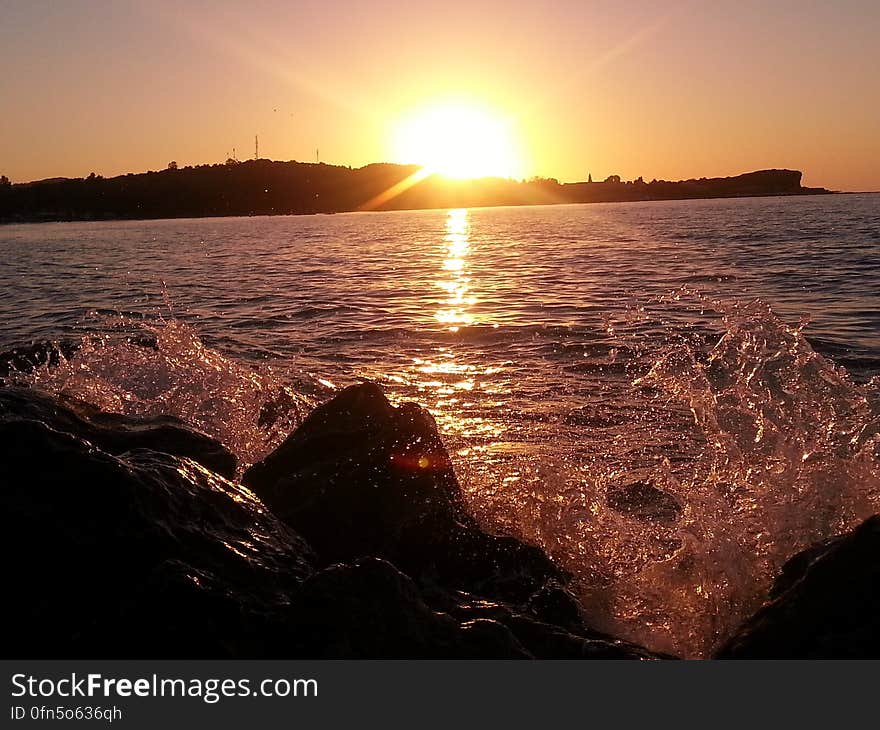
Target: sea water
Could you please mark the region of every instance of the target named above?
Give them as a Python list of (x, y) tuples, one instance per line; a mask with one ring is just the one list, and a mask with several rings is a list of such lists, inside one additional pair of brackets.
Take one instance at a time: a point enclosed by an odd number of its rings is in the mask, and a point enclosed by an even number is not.
[(312, 407), (343, 386), (366, 379), (379, 382), (394, 402), (413, 400), (429, 409), (439, 424), (472, 513), (491, 531), (511, 533), (542, 547), (570, 573), (590, 624), (656, 649), (689, 656), (708, 656), (759, 603), (782, 563), (797, 551), (849, 528), (880, 506), (880, 195), (830, 196), (341, 214), (335, 215), (16, 225), (0, 227), (0, 352), (36, 341), (76, 342), (75, 355), (16, 379), (120, 413), (172, 413), (227, 444), (247, 466), (271, 451)]

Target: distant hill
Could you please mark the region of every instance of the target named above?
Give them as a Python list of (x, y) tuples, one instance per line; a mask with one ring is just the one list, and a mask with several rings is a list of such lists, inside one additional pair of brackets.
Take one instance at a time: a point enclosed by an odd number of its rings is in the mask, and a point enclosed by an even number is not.
[(704, 178), (681, 181), (622, 181), (615, 175), (602, 182), (559, 183), (556, 179), (538, 178), (526, 181), (491, 178), (455, 181), (421, 173), (417, 166), (374, 164), (357, 169), (321, 164), (260, 160), (170, 169), (115, 177), (59, 178), (29, 183), (0, 185), (0, 222), (128, 219), (324, 213), (349, 211), (631, 201), (829, 193), (826, 189), (801, 187), (801, 172), (792, 170), (764, 170), (726, 178)]

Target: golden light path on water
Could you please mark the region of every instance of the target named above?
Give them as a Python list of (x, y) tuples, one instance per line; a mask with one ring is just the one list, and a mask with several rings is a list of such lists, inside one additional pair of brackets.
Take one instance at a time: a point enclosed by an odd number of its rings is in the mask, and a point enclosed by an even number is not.
[[(462, 409), (475, 409), (476, 403), (469, 401), (469, 394), (476, 388), (487, 394), (498, 393), (491, 377), (499, 372), (500, 368), (466, 362), (450, 348), (443, 348), (437, 353), (441, 356), (435, 361), (415, 361), (417, 371), (428, 378), (441, 374), (447, 377), (445, 381), (434, 379), (423, 381), (423, 385), (436, 389), (436, 412), (441, 428), (462, 437), (489, 439), (499, 437), (502, 432), (501, 425), (478, 416), (467, 418), (461, 415)], [(445, 225), (446, 232), (443, 241), (445, 256), (436, 286), (445, 297), (439, 301), (435, 319), (455, 334), (462, 326), (474, 325), (477, 321), (472, 311), (477, 299), (471, 290), (471, 272), (468, 258), (471, 251), (469, 212), (466, 208), (449, 210)], [(464, 456), (469, 449), (459, 449)]]
[[(501, 436), (500, 426), (480, 417), (462, 417), (462, 411), (476, 408), (476, 402), (471, 402), (471, 393), (476, 389), (488, 395), (495, 390), (491, 378), (499, 369), (482, 363), (478, 364), (464, 360), (461, 351), (451, 346), (438, 346), (433, 356), (426, 358), (414, 357), (409, 381), (428, 396), (442, 431), (451, 436), (489, 438)], [(469, 211), (465, 209), (449, 210), (445, 224), (445, 234), (442, 240), (442, 263), (434, 286), (440, 292), (434, 319), (451, 333), (458, 333), (461, 327), (477, 324), (477, 319), (473, 312), (477, 299), (472, 290), (472, 276), (469, 258), (471, 251)]]
[(449, 212), (446, 223), (446, 235), (444, 239), (446, 246), (446, 257), (443, 263), (443, 272), (449, 278), (441, 278), (436, 285), (448, 295), (443, 304), (446, 308), (438, 310), (435, 316), (438, 321), (449, 326), (450, 331), (457, 332), (460, 326), (473, 324), (475, 317), (466, 309), (476, 303), (476, 298), (469, 294), (470, 279), (467, 267), (467, 257), (470, 252), (468, 210), (464, 209), (456, 209)]
[(395, 373), (378, 372), (367, 375), (393, 385), (388, 392), (393, 402), (413, 400), (429, 410), (437, 424), (452, 459), (466, 498), (475, 517), (494, 529), (514, 529), (503, 507), (513, 501), (510, 490), (515, 485), (524, 488), (535, 479), (532, 466), (536, 459), (535, 444), (512, 432), (509, 420), (515, 365), (506, 357), (494, 357), (489, 350), (470, 347), (464, 329), (471, 327), (499, 328), (499, 324), (487, 304), (493, 297), (493, 282), (478, 278), (479, 266), (473, 264), (478, 257), (485, 260), (487, 251), (477, 251), (475, 246), (492, 244), (471, 240), (471, 210), (454, 208), (447, 213), (442, 235), (429, 255), (437, 261), (435, 279), (420, 282), (436, 291), (435, 309), (425, 311), (425, 324), (438, 332), (435, 346), (417, 356)]
[(475, 462), (488, 467), (487, 452), (499, 447), (505, 431), (503, 421), (492, 413), (504, 405), (503, 365), (468, 359), (464, 348), (457, 346), (454, 336), (464, 327), (491, 324), (484, 312), (480, 318), (474, 313), (478, 298), (471, 262), (470, 212), (466, 209), (454, 209), (447, 212), (442, 239), (438, 240), (438, 267), (435, 280), (421, 282), (437, 291), (436, 310), (426, 312), (435, 327), (439, 325), (454, 337), (440, 336), (435, 347), (419, 356), (413, 357), (408, 365), (396, 374), (376, 373), (380, 379), (393, 381), (406, 395), (390, 394), (393, 400), (413, 399), (428, 408), (437, 421), (440, 430), (460, 470)]

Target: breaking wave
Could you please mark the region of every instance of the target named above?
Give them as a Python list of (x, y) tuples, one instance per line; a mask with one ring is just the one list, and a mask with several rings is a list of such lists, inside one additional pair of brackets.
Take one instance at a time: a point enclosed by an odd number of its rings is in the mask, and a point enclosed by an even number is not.
[[(788, 326), (762, 302), (730, 303), (677, 294), (665, 306), (693, 297), (689, 304), (718, 313), (722, 334), (709, 344), (671, 329), (663, 339), (652, 336), (650, 348), (632, 339), (633, 366), (607, 370), (616, 380), (615, 387), (585, 403), (571, 396), (574, 407), (557, 419), (566, 429), (558, 444), (543, 442), (500, 465), (489, 480), (477, 477), (479, 462), (459, 435), (452, 454), (474, 513), (492, 528), (511, 531), (542, 547), (572, 574), (590, 624), (654, 649), (693, 657), (709, 655), (757, 605), (784, 561), (803, 548), (848, 529), (880, 508), (880, 382), (857, 383), (840, 367), (813, 350), (803, 333), (804, 324)], [(11, 379), (122, 414), (172, 414), (223, 443), (247, 466), (270, 452), (332, 388), (332, 384), (278, 363), (236, 360), (204, 345), (193, 326), (170, 317), (149, 321), (118, 317), (106, 319), (71, 351), (59, 347), (53, 361)], [(363, 373), (340, 373), (341, 380), (353, 380)]]
[(61, 397), (84, 401), (109, 412), (131, 415), (173, 415), (222, 443), (240, 458), (240, 471), (270, 453), (332, 389), (329, 384), (303, 374), (282, 371), (270, 364), (246, 363), (226, 356), (202, 343), (194, 327), (174, 318), (148, 320), (116, 316), (96, 318), (93, 334), (86, 335), (72, 348), (55, 343), (53, 355), (31, 372), (14, 374), (12, 382), (35, 386)]
[[(846, 371), (814, 351), (803, 334), (804, 324), (787, 326), (764, 303), (735, 304), (700, 299), (702, 306), (721, 315), (724, 332), (713, 346), (703, 350), (683, 336), (663, 347), (646, 373), (631, 380), (626, 398), (641, 404), (646, 424), (627, 423), (611, 429), (601, 422), (585, 438), (606, 443), (589, 462), (545, 464), (539, 470), (541, 489), (518, 493), (510, 499), (516, 512), (534, 516), (520, 524), (526, 537), (537, 542), (575, 575), (586, 612), (593, 624), (651, 648), (691, 657), (707, 656), (757, 607), (783, 563), (798, 551), (849, 529), (880, 509), (880, 381), (876, 376), (866, 384), (853, 383)], [(636, 466), (636, 456), (646, 445), (644, 433), (670, 432), (674, 432), (652, 467)]]

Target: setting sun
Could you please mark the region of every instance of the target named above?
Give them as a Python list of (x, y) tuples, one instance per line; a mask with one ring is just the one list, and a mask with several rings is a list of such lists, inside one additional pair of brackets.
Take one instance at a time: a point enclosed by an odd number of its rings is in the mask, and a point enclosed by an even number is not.
[(501, 116), (475, 106), (463, 104), (444, 104), (421, 109), (404, 118), (396, 127), (393, 138), (394, 154), (397, 162), (421, 164), (426, 171), (457, 179), (485, 177), (500, 177), (513, 178), (522, 176), (522, 164), (510, 123)]

